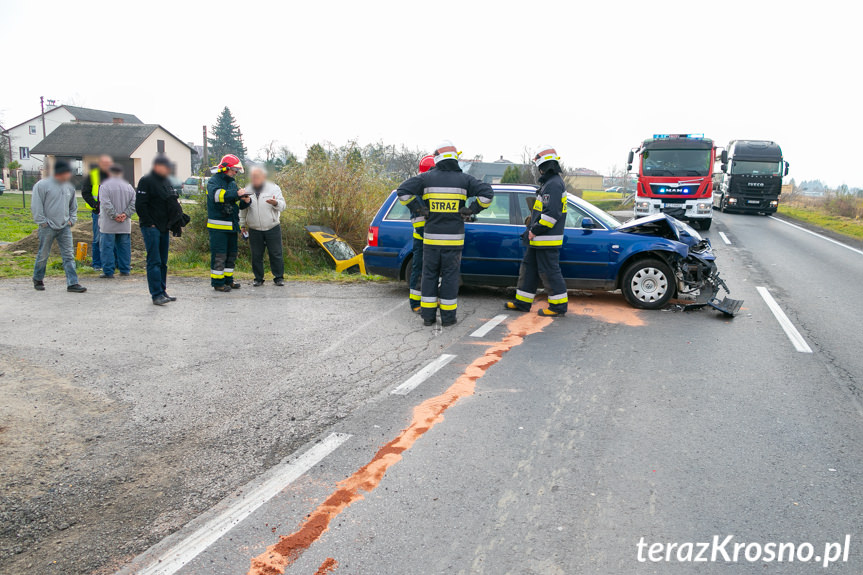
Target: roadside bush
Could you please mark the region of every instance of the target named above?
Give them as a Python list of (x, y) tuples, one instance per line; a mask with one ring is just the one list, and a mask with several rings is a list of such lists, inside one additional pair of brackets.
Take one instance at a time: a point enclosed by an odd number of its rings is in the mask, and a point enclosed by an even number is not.
[(276, 175), (275, 180), (284, 192), (288, 205), (282, 219), (285, 229), (286, 245), (295, 245), (297, 241), (306, 243), (305, 225), (321, 225), (330, 227), (345, 239), (359, 252), (365, 244), (368, 226), (376, 211), (395, 185), (391, 179), (367, 169), (359, 155), (349, 154), (343, 157), (317, 157), (302, 164), (286, 168)]

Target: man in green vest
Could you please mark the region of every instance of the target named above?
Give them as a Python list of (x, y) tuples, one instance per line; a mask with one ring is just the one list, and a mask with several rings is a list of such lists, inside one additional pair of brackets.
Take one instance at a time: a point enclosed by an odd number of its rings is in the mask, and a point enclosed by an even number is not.
[(102, 265), (100, 251), (99, 208), (99, 201), (98, 197), (100, 184), (110, 178), (109, 169), (113, 164), (113, 160), (111, 156), (104, 154), (99, 157), (98, 164), (92, 168), (82, 184), (82, 197), (91, 212), (93, 241), (90, 250), (93, 269), (101, 271)]

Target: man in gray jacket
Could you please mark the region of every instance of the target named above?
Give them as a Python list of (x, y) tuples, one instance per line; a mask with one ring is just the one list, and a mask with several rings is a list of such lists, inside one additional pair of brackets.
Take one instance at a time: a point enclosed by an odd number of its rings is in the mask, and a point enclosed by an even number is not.
[(264, 284), (264, 267), (263, 263), (264, 249), (268, 251), (271, 272), (273, 272), (275, 286), (283, 286), (284, 266), (280, 216), (287, 206), (281, 190), (278, 185), (267, 180), (267, 172), (261, 166), (254, 166), (250, 172), (251, 193), (249, 195), (251, 202), (247, 209), (240, 211), (239, 219), (242, 235), (249, 238), (254, 278), (253, 286), (258, 287)]
[(118, 165), (113, 165), (109, 170), (110, 178), (101, 184), (99, 191), (100, 212), (99, 220), (102, 273), (99, 277), (109, 279), (114, 277), (115, 267), (119, 269), (121, 276), (129, 276), (131, 268), (131, 218), (135, 211), (135, 189), (123, 177), (123, 169)]
[(38, 224), (39, 246), (34, 268), (33, 283), (36, 290), (41, 291), (45, 289), (43, 281), (52, 245), (56, 239), (61, 254), (69, 292), (82, 293), (87, 290), (78, 283), (73, 248), (73, 239), (71, 227), (77, 222), (77, 201), (74, 188), (70, 181), (72, 175), (70, 165), (62, 160), (57, 160), (54, 169), (54, 176), (37, 182), (33, 188), (31, 200), (31, 210), (34, 222)]

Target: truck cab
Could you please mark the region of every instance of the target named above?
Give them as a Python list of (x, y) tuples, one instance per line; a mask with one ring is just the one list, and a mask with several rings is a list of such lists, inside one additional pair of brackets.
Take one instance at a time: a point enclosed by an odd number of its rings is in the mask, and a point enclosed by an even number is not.
[(630, 151), (626, 168), (631, 172), (633, 161), (638, 157), (638, 174), (634, 213), (636, 218), (662, 213), (667, 214), (679, 220), (688, 221), (703, 230), (709, 229), (712, 222), (712, 174), (717, 152), (712, 140), (698, 134), (659, 134), (642, 142), (640, 146)]
[(722, 211), (734, 211), (770, 214), (777, 212), (783, 177), (789, 172), (789, 164), (783, 160), (781, 147), (773, 141), (759, 140), (734, 140), (729, 143), (728, 148), (721, 153), (721, 172), (714, 175), (714, 183), (713, 206)]

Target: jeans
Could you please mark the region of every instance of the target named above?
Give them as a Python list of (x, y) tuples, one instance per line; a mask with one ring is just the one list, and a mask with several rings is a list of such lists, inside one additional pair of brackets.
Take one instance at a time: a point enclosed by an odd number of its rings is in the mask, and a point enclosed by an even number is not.
[(255, 280), (263, 281), (264, 275), (264, 266), (263, 262), (264, 250), (267, 250), (269, 257), (270, 269), (273, 275), (274, 280), (283, 279), (284, 271), (283, 249), (282, 245), (281, 228), (279, 224), (267, 231), (262, 231), (251, 229), (248, 230), (253, 272)]
[(94, 211), (91, 212), (92, 222), (92, 228), (93, 240), (91, 244), (91, 255), (92, 267), (95, 269), (102, 269), (102, 264), (100, 244), (101, 236), (99, 226), (99, 214)]
[(141, 230), (147, 253), (146, 260), (146, 268), (149, 291), (153, 299), (165, 294), (166, 289), (167, 269), (169, 250), (170, 236), (168, 231), (163, 232), (155, 227), (142, 227)]
[(56, 239), (61, 254), (67, 281), (67, 286), (76, 285), (78, 281), (74, 256), (72, 231), (69, 225), (57, 230), (47, 226), (40, 226), (38, 230), (39, 246), (35, 263), (33, 281), (43, 281), (45, 274), (47, 261), (49, 257), (52, 245)]
[(102, 267), (103, 273), (108, 276), (113, 276), (116, 267), (121, 273), (128, 274), (131, 270), (131, 234), (120, 234), (100, 233), (100, 243)]

